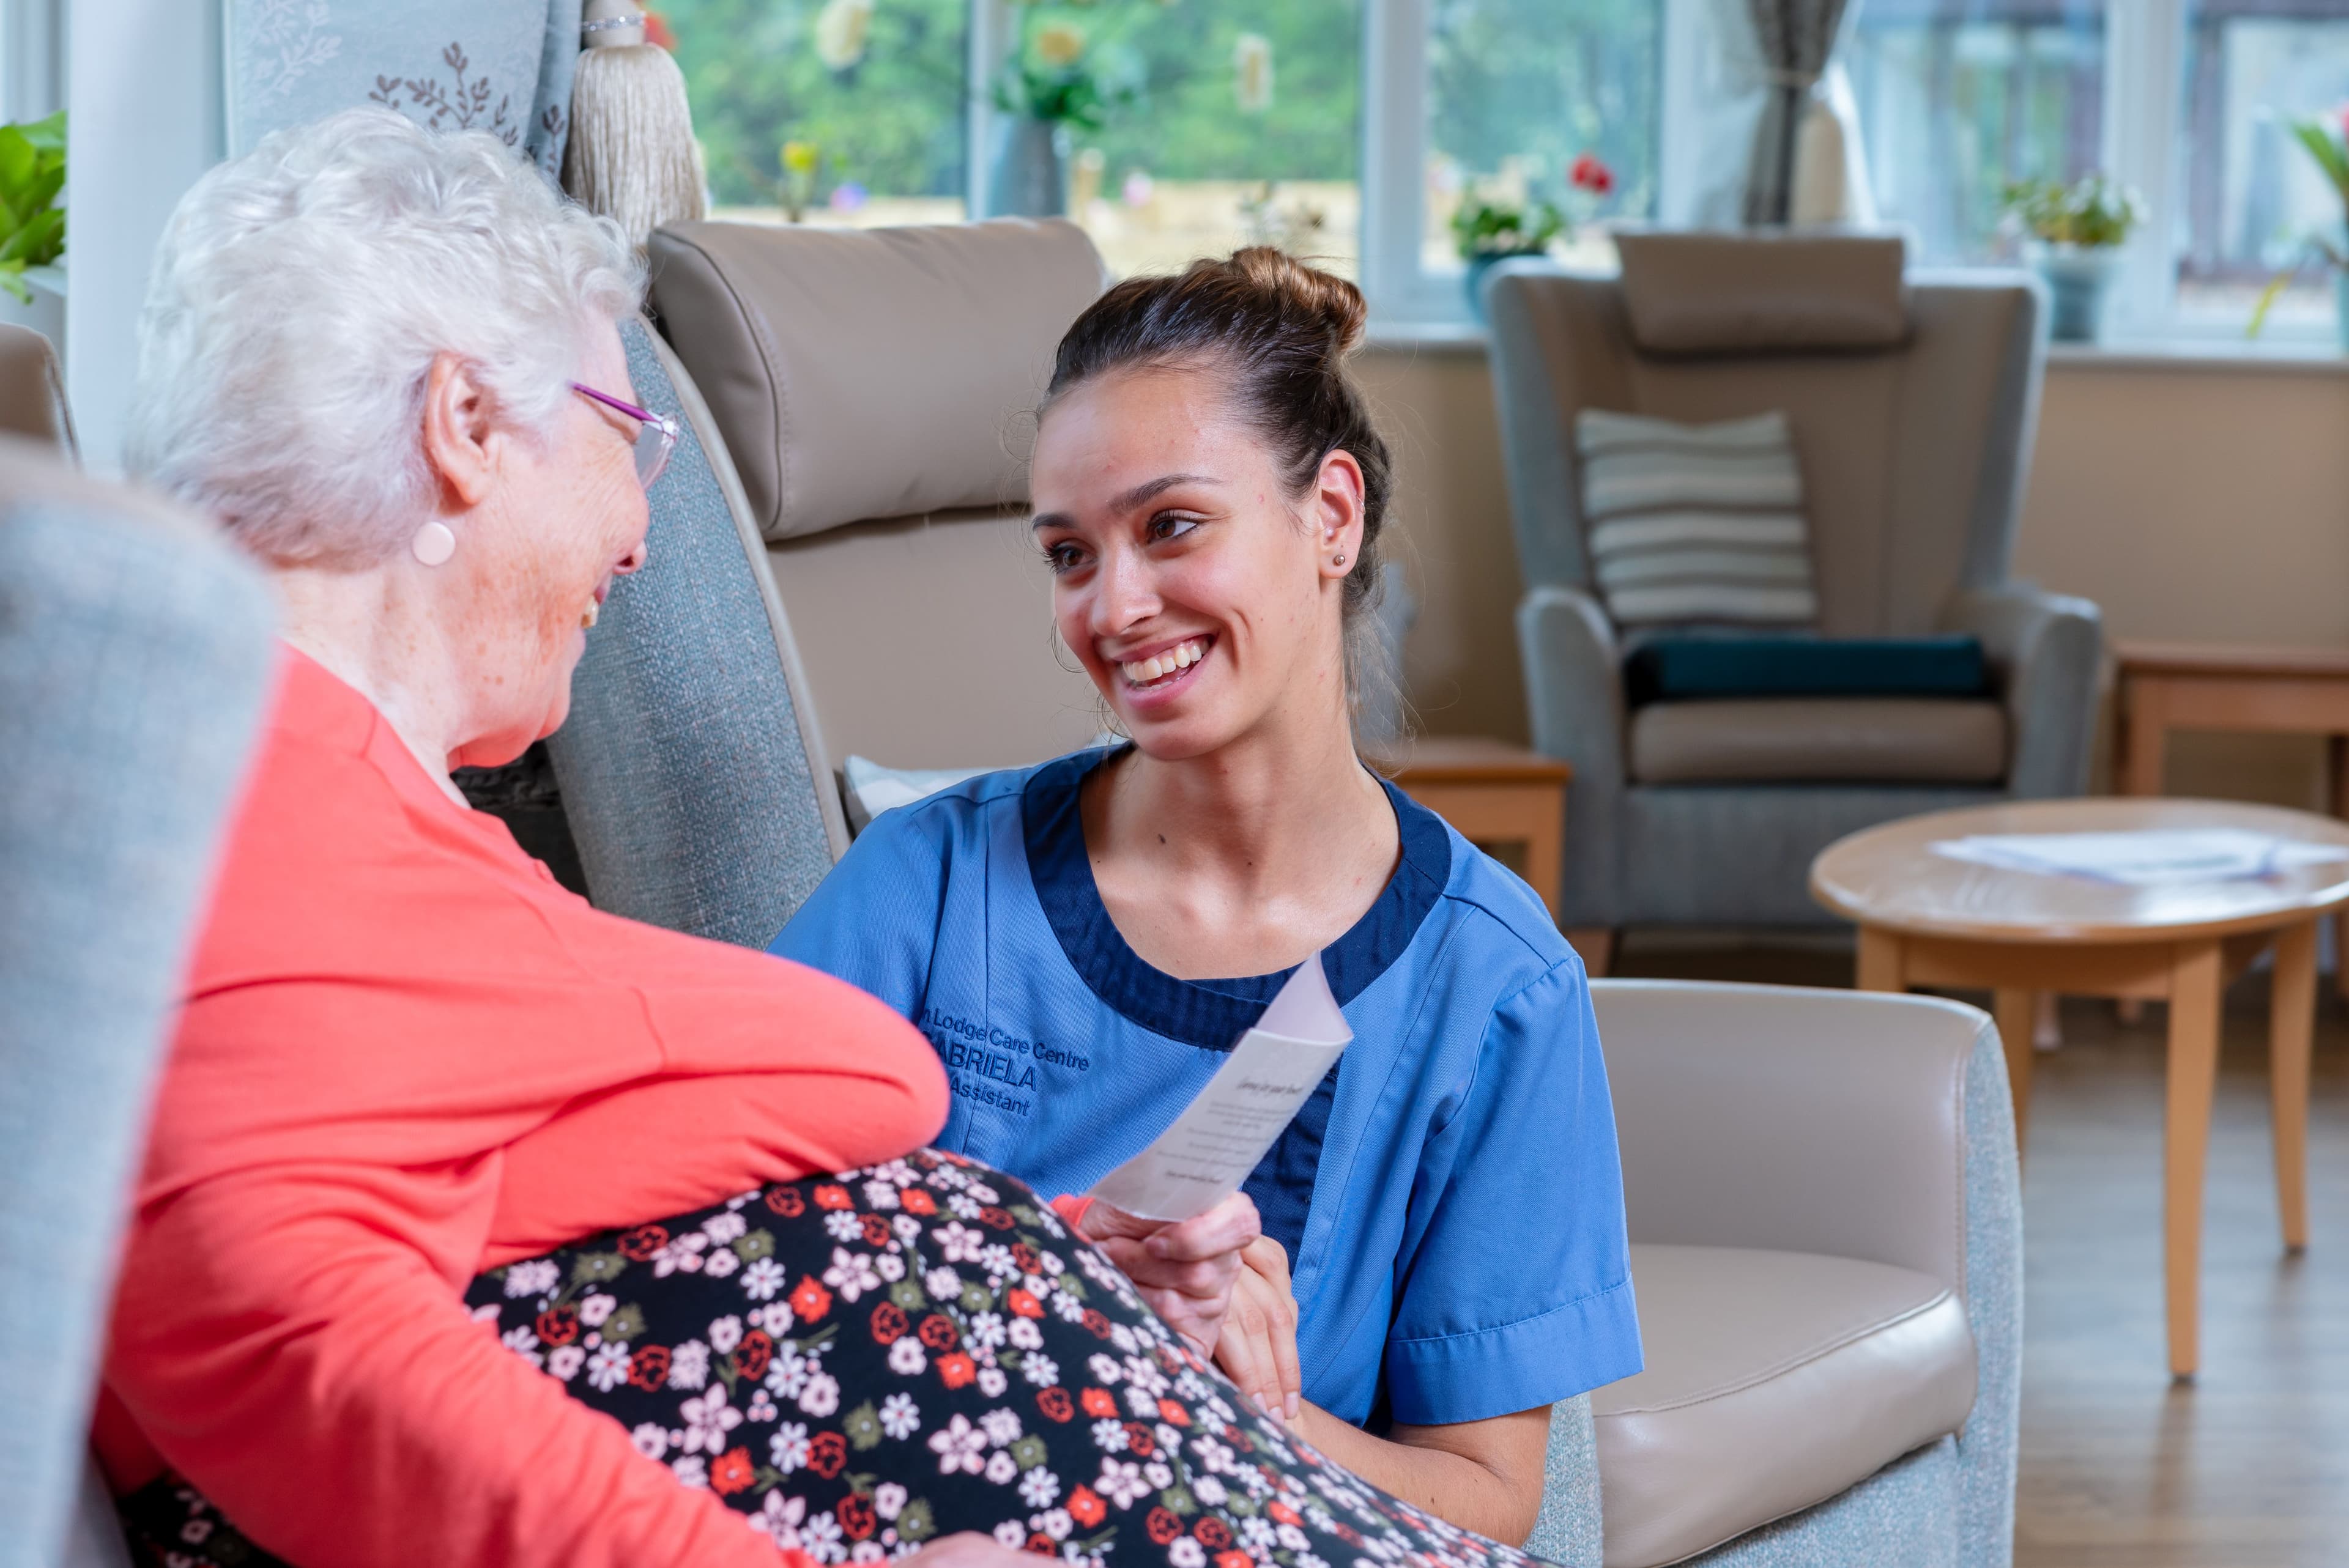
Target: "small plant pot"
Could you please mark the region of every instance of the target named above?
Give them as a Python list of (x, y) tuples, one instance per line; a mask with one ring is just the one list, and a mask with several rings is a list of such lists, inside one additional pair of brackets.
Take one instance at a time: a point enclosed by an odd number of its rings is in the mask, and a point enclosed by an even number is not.
[(1486, 276), (1501, 263), (1542, 253), (1480, 253), (1466, 260), (1464, 283), (1467, 303), (1473, 318), (1481, 325), (1489, 325), (1483, 297), (1483, 287)]
[(2100, 339), (2111, 286), (2121, 264), (2120, 248), (2050, 245), (2033, 251), (2032, 263), (2049, 287), (2051, 302), (2051, 338), (2055, 342), (2093, 343)]

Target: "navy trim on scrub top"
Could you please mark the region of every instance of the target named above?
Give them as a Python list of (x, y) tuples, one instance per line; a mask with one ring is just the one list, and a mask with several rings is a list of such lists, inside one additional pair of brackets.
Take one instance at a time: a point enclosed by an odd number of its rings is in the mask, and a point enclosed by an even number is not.
[[(1079, 791), (1084, 777), (1117, 750), (1097, 748), (1058, 759), (1036, 770), (1023, 790), (1022, 817), (1030, 876), (1044, 913), (1071, 965), (1100, 1000), (1141, 1027), (1173, 1039), (1223, 1053), (1230, 1050), (1294, 972), (1188, 982), (1157, 970), (1133, 952), (1105, 911), (1085, 851)], [(1447, 883), (1451, 870), (1451, 840), (1441, 820), (1381, 779), (1397, 820), (1401, 843), (1400, 863), (1371, 907), (1323, 955), (1325, 974), (1341, 1007), (1361, 993), (1404, 953)], [(1265, 1233), (1284, 1243), (1295, 1266), (1342, 1057), (1244, 1185), (1259, 1208)]]

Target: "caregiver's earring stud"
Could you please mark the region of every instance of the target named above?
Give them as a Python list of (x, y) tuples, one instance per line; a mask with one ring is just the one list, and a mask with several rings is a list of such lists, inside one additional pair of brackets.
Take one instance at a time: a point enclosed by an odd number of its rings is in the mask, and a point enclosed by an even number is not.
[(452, 531), (444, 523), (435, 521), (422, 525), (411, 539), (411, 552), (417, 561), (429, 567), (437, 567), (446, 562), (453, 556), (457, 542)]
[(1345, 565), (1348, 558), (1344, 553), (1339, 553), (1333, 559), (1333, 564), (1341, 567)]

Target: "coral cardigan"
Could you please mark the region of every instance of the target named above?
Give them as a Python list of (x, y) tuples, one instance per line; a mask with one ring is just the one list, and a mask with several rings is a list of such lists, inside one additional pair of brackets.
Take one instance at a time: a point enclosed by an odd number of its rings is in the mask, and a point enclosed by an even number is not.
[(947, 1112), (943, 1071), (925, 1039), (877, 1000), (796, 964), (605, 915), (559, 887), (494, 819), (462, 809), (440, 791), (367, 701), (305, 656), (288, 655), (272, 723), (228, 845), (159, 1100), (111, 1326), (96, 1440), (112, 1482), (125, 1491), (176, 1469), (261, 1545), (305, 1568), (430, 1563), (593, 1568), (777, 1568), (777, 1548), (709, 1492), (690, 1491), (633, 1449), (626, 1430), (504, 1348), (460, 1301), (473, 1274), (591, 1233), (694, 1209), (759, 1184), (896, 1156), (935, 1136)]

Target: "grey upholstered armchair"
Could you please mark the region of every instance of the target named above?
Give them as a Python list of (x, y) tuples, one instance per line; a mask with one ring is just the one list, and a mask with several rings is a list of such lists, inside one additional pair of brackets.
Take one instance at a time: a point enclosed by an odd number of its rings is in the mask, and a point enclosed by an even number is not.
[[(1573, 763), (1561, 920), (1599, 969), (1619, 928), (1643, 923), (1796, 925), (1826, 923), (1805, 892), (1808, 861), (1844, 833), (1899, 816), (1989, 799), (2075, 795), (2085, 786), (2101, 643), (2095, 606), (2011, 582), (2007, 575), (2035, 420), (2044, 356), (2036, 284), (2008, 273), (1904, 278), (1878, 240), (1653, 234), (1624, 237), (1622, 280), (1570, 275), (1539, 263), (1509, 263), (1488, 283), (1494, 365), (1516, 537), (1527, 592), (1517, 615), (1535, 747)], [(1748, 699), (1629, 707), (1622, 666), (1630, 640), (1610, 620), (1592, 583), (1574, 450), (1575, 416), (1587, 407), (1697, 423), (1782, 410), (1789, 417), (1806, 492), (1822, 634), (1837, 636), (1970, 632), (1980, 637), (1997, 689), (1990, 700)], [(1980, 752), (2002, 741), (2002, 769), (1988, 779)]]

